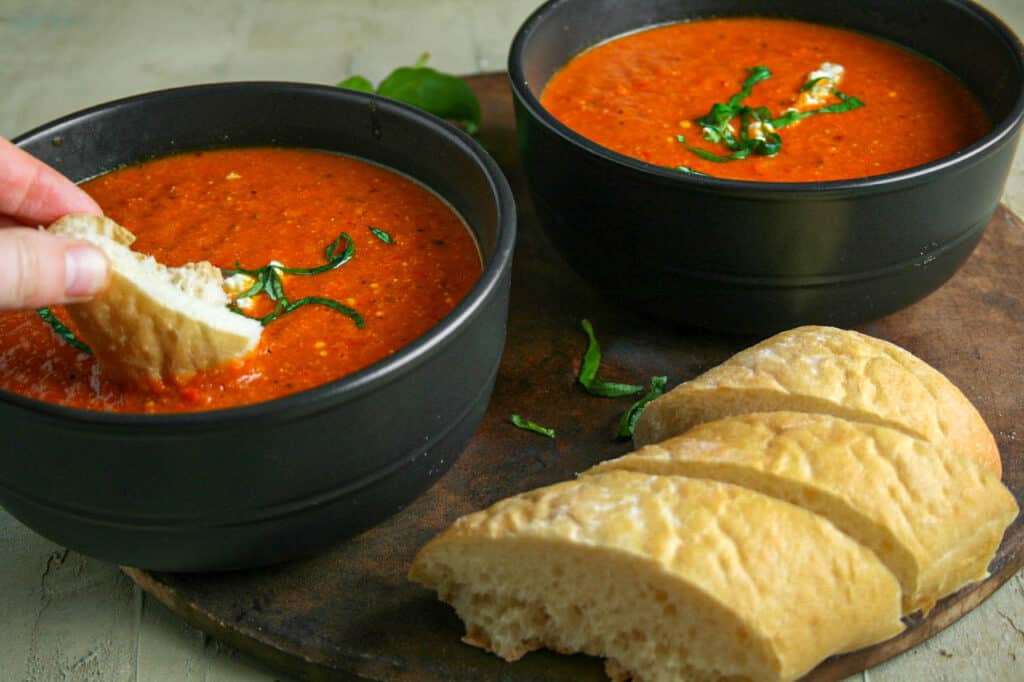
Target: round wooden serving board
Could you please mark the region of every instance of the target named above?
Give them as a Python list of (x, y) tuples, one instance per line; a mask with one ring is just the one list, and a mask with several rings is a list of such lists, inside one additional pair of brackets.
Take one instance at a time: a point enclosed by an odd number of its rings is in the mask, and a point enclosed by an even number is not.
[[(632, 399), (604, 399), (585, 395), (574, 382), (586, 340), (578, 325), (583, 317), (592, 320), (605, 353), (601, 371), (603, 378), (645, 385), (651, 375), (668, 375), (670, 386), (691, 378), (755, 341), (661, 326), (610, 303), (582, 281), (553, 252), (537, 225), (518, 164), (511, 98), (505, 75), (489, 74), (469, 79), (482, 101), (484, 128), (479, 138), (502, 165), (519, 200), (520, 218), (507, 344), (492, 402), (478, 434), (447, 475), (406, 509), (374, 529), (307, 560), (259, 570), (220, 574), (155, 574), (125, 567), (130, 578), (193, 625), (289, 674), (308, 679), (367, 679), (392, 682), (605, 681), (599, 660), (539, 651), (512, 665), (459, 641), (464, 631), (453, 611), (404, 576), (417, 549), (458, 517), (516, 493), (569, 478), (597, 462), (629, 451), (628, 443), (613, 440), (615, 423)], [(1003, 460), (1005, 482), (1024, 504), (1024, 399), (1021, 351), (1024, 346), (1024, 229), (1011, 212), (1000, 206), (974, 256), (950, 282), (923, 302), (860, 329), (906, 348), (947, 375), (974, 402), (997, 437)], [(873, 647), (827, 660), (805, 679), (828, 682), (866, 669), (918, 644), (972, 610), (1024, 565), (1024, 519), (1017, 517), (990, 568), (991, 578), (942, 600), (927, 617), (912, 616), (903, 635)], [(555, 441), (513, 427), (507, 419), (515, 412), (557, 430)]]

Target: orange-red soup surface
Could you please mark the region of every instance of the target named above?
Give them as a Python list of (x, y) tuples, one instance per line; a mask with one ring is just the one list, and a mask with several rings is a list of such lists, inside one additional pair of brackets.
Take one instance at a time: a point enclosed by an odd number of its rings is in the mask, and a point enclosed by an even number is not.
[[(716, 177), (758, 181), (799, 182), (860, 178), (905, 169), (947, 156), (977, 140), (989, 129), (989, 121), (977, 101), (955, 77), (936, 64), (902, 47), (860, 33), (792, 20), (757, 18), (722, 18), (667, 25), (614, 39), (578, 55), (553, 77), (542, 94), (542, 105), (571, 129), (611, 150), (654, 164), (670, 167), (684, 166)], [(721, 164), (700, 158), (675, 139), (680, 133), (692, 144), (723, 155), (729, 151), (703, 140), (701, 128), (694, 123), (717, 102), (725, 103), (741, 86), (751, 67), (766, 66), (774, 76), (755, 85), (745, 104), (768, 107), (775, 117), (797, 102), (800, 89), (823, 63), (840, 64), (845, 71), (837, 89), (864, 102), (864, 107), (842, 113), (816, 115), (778, 131), (784, 143), (776, 157), (753, 156)]]
[[(152, 393), (106, 383), (93, 358), (64, 343), (34, 312), (0, 313), (0, 387), (33, 398), (88, 409), (127, 412), (174, 412), (212, 409), (259, 402), (313, 387), (361, 369), (391, 354), (429, 330), (465, 296), (481, 275), (480, 251), (466, 226), (451, 208), (425, 188), (396, 173), (356, 159), (318, 151), (266, 148), (199, 152), (172, 156), (115, 171), (82, 185), (111, 217), (138, 235), (133, 248), (171, 266), (204, 259), (221, 268), (259, 268), (274, 260), (290, 267), (312, 267), (325, 263), (324, 248), (345, 231), (356, 244), (353, 258), (333, 271), (311, 276), (283, 275), (284, 291), (291, 301), (310, 295), (330, 298), (356, 310), (366, 321), (361, 330), (345, 314), (310, 304), (266, 325), (258, 349), (244, 359)], [(260, 316), (274, 307), (263, 295), (249, 315)], [(390, 245), (370, 231), (372, 226), (394, 238)], [(58, 307), (54, 310), (65, 323), (68, 317)]]

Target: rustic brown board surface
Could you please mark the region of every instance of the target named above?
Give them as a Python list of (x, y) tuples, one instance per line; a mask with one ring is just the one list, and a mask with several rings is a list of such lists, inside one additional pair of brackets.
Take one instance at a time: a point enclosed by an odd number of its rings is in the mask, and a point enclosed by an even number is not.
[[(309, 679), (447, 682), (494, 680), (551, 682), (606, 680), (598, 660), (536, 651), (512, 665), (459, 642), (464, 630), (452, 610), (404, 577), (416, 550), (457, 517), (512, 494), (569, 478), (599, 461), (627, 452), (629, 444), (612, 440), (616, 421), (631, 399), (608, 400), (585, 395), (574, 382), (586, 340), (578, 325), (583, 316), (593, 321), (604, 352), (602, 378), (644, 384), (651, 375), (668, 375), (670, 386), (693, 377), (755, 341), (664, 327), (613, 305), (586, 285), (556, 256), (538, 228), (518, 166), (511, 98), (504, 75), (490, 74), (471, 78), (483, 109), (482, 141), (503, 167), (519, 200), (520, 217), (507, 344), (492, 402), (478, 434), (448, 474), (403, 512), (368, 532), (309, 559), (267, 569), (225, 574), (155, 574), (128, 568), (123, 569), (141, 587), (195, 626), (289, 674)], [(945, 373), (975, 403), (996, 436), (1003, 457), (1004, 480), (1024, 504), (1024, 230), (1016, 217), (1000, 206), (972, 259), (946, 286), (911, 308), (860, 328), (901, 345)], [(1024, 521), (1020, 517), (1008, 531), (986, 581), (941, 601), (927, 617), (912, 616), (902, 636), (867, 649), (827, 660), (805, 679), (816, 682), (835, 680), (877, 664), (918, 644), (970, 611), (1024, 566)], [(515, 412), (558, 430), (556, 441), (513, 428), (507, 418)]]

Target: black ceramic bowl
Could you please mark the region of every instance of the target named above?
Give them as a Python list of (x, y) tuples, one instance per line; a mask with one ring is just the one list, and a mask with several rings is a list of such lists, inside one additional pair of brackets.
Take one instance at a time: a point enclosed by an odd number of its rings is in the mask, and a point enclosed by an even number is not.
[(503, 349), (515, 224), (514, 200), (496, 164), (471, 138), (442, 121), (396, 102), (332, 87), (277, 83), (232, 83), (173, 89), (117, 101), (74, 114), (19, 137), (15, 143), (78, 182), (125, 164), (180, 151), (230, 146), (276, 145), (342, 152), (383, 164), (418, 179), (452, 204), (470, 224), (484, 255), (483, 277), (454, 311), (423, 336), (390, 357), (352, 375), (296, 395), (246, 407), (182, 415), (120, 415), (68, 409), (0, 391), (0, 503), (23, 523), (58, 543), (110, 561), (158, 570), (189, 571), (238, 568), (283, 561), (356, 533), (394, 513), (437, 479), (460, 453), (485, 413)]
[[(1018, 139), (1024, 107), (1024, 63), (1021, 43), (997, 18), (975, 4), (961, 0), (647, 0), (551, 0), (535, 12), (521, 27), (510, 50), (509, 65), (523, 163), (540, 222), (563, 257), (594, 286), (632, 307), (666, 320), (731, 332), (764, 334), (805, 323), (848, 325), (882, 316), (920, 299), (946, 281), (973, 251), (1000, 199)], [(611, 37), (657, 24), (707, 17), (752, 15), (786, 17), (848, 28), (892, 40), (936, 60), (962, 79), (978, 97), (995, 125), (988, 135), (952, 156), (901, 172), (863, 179), (817, 183), (759, 183), (697, 177), (629, 158), (591, 142), (560, 123), (542, 107), (538, 99), (550, 77), (576, 54)]]

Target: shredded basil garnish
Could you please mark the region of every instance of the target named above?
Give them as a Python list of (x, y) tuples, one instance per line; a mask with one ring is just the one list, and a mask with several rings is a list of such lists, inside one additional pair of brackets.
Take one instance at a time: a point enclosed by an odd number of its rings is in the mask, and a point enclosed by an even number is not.
[(83, 352), (91, 355), (93, 352), (89, 346), (77, 338), (75, 334), (56, 317), (48, 307), (43, 307), (36, 311), (40, 318), (50, 326), (56, 334), (73, 347)]
[(393, 237), (387, 232), (373, 226), (368, 226), (369, 231), (381, 241), (389, 245), (393, 245), (394, 241)]
[[(694, 121), (701, 127), (704, 140), (722, 146), (730, 153), (721, 154), (690, 144), (684, 135), (677, 135), (677, 141), (698, 157), (716, 163), (724, 163), (745, 159), (752, 155), (771, 157), (779, 153), (782, 147), (782, 138), (776, 131), (805, 118), (820, 114), (842, 113), (864, 106), (862, 101), (837, 90), (832, 93), (840, 102), (805, 111), (791, 110), (776, 118), (766, 107), (749, 107), (742, 102), (751, 95), (755, 85), (771, 77), (771, 72), (766, 66), (756, 66), (749, 69), (740, 91), (730, 97), (726, 103), (714, 103), (708, 113)], [(809, 91), (822, 80), (831, 80), (825, 77), (809, 79), (801, 88), (801, 92)], [(679, 166), (678, 170), (685, 172), (696, 172), (686, 166)], [(732, 124), (738, 118), (738, 132), (734, 132)], [(751, 135), (751, 128), (757, 128), (759, 134)]]
[(772, 72), (765, 66), (757, 65), (748, 70), (748, 76), (743, 83), (740, 91), (731, 97), (728, 102), (727, 107), (736, 108), (740, 106), (743, 100), (752, 95), (753, 86), (760, 82), (768, 79), (772, 76)]
[(703, 159), (717, 163), (723, 163), (735, 160), (740, 160), (748, 157), (753, 149), (747, 148), (740, 149), (732, 154), (726, 156), (720, 155), (705, 149), (691, 145), (686, 140), (685, 135), (677, 135), (677, 140), (693, 153)]
[(593, 395), (604, 397), (621, 397), (635, 394), (643, 390), (642, 386), (603, 381), (595, 378), (601, 361), (601, 351), (592, 326), (588, 319), (581, 320), (581, 325), (588, 338), (588, 345), (581, 366), (578, 378), (579, 382), (587, 392)]
[(353, 309), (331, 299), (313, 296), (301, 298), (295, 301), (291, 301), (282, 296), (277, 302), (273, 311), (261, 318), (257, 318), (264, 327), (282, 315), (289, 313), (305, 305), (314, 304), (328, 307), (349, 317), (353, 320), (358, 329), (364, 328), (365, 322), (361, 315)]
[(817, 109), (800, 112), (801, 111), (789, 111), (778, 118), (771, 121), (772, 126), (777, 129), (781, 129), (795, 122), (818, 114), (827, 113), (843, 113), (864, 106), (863, 102), (854, 96), (850, 96), (838, 91), (834, 91), (833, 95), (842, 100), (838, 103), (823, 106)]
[[(320, 274), (337, 268), (352, 258), (355, 249), (353, 240), (347, 233), (341, 232), (338, 237), (325, 248), (324, 255), (326, 261), (323, 265), (309, 268), (295, 268), (272, 263), (257, 269), (246, 269), (237, 262), (235, 268), (223, 270), (225, 277), (240, 274), (254, 278), (255, 282), (251, 287), (241, 294), (229, 305), (229, 309), (236, 313), (258, 320), (264, 326), (305, 305), (313, 304), (328, 307), (351, 318), (358, 328), (363, 328), (365, 324), (364, 319), (357, 311), (334, 300), (322, 297), (313, 296), (291, 301), (285, 295), (281, 273), (307, 276)], [(237, 305), (237, 300), (253, 297), (261, 293), (266, 294), (269, 299), (277, 303), (270, 314), (258, 318), (247, 315)], [(345, 246), (341, 253), (337, 253), (344, 240)]]
[(636, 424), (647, 404), (663, 394), (667, 383), (667, 376), (653, 376), (650, 381), (650, 385), (647, 393), (634, 403), (621, 415), (618, 427), (617, 436), (622, 439), (633, 438)]
[(799, 92), (807, 92), (812, 90), (818, 83), (831, 80), (830, 78), (825, 76), (814, 78), (809, 80), (802, 85)]
[[(248, 274), (252, 278), (256, 278), (256, 282), (249, 291), (239, 295), (239, 299), (256, 295), (268, 287), (272, 288), (275, 293), (281, 293), (281, 273), (286, 272), (290, 274), (318, 274), (338, 267), (349, 260), (355, 252), (355, 244), (349, 236), (343, 231), (335, 241), (330, 243), (324, 250), (324, 257), (327, 262), (315, 267), (288, 267), (284, 265), (276, 265), (272, 263), (252, 270), (242, 267), (237, 260), (233, 268), (223, 269), (225, 279), (234, 274)], [(344, 239), (346, 249), (339, 254), (338, 249)], [(268, 293), (271, 299), (279, 300), (272, 295)]]
[(556, 434), (554, 429), (541, 426), (534, 422), (523, 418), (517, 414), (510, 415), (510, 422), (520, 429), (531, 431), (548, 437), (554, 439)]

